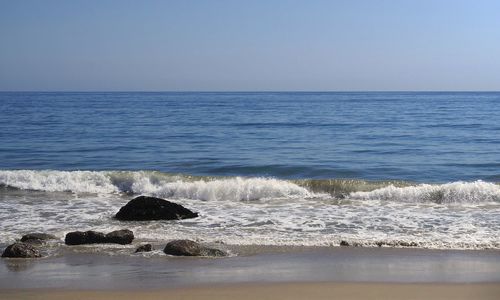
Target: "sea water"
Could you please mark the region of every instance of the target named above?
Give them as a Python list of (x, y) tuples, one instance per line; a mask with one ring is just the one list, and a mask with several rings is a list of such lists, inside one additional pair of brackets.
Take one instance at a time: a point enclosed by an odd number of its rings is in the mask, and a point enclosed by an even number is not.
[[(452, 249), (500, 249), (500, 93), (428, 93), (406, 92), (320, 93), (48, 93), (2, 92), (0, 99), (0, 245), (8, 244), (24, 233), (38, 231), (53, 233), (61, 237), (73, 230), (95, 230), (108, 231), (126, 227), (132, 229), (139, 241), (159, 242), (179, 238), (239, 245), (283, 245), (338, 246), (342, 240), (355, 245)], [(123, 223), (112, 218), (120, 207), (137, 195), (151, 195), (179, 203), (199, 213), (199, 218), (176, 221), (130, 222)]]

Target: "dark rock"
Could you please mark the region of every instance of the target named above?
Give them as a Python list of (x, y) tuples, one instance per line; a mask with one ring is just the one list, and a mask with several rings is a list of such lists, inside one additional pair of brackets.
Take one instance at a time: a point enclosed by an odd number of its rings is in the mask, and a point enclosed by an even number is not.
[(71, 232), (67, 234), (66, 233), (65, 242), (68, 245), (95, 244), (98, 243), (104, 243), (106, 242), (106, 238), (104, 234), (104, 233), (92, 231), (80, 232), (82, 231), (74, 231), (76, 232)]
[(125, 245), (125, 244), (129, 244), (133, 241), (134, 237), (134, 236), (133, 232), (127, 229), (122, 229), (124, 230), (119, 230), (111, 232), (107, 234), (106, 233), (105, 239), (106, 243), (113, 243)]
[(418, 245), (417, 243), (412, 241), (413, 242), (409, 242), (401, 241), (397, 243), (399, 246), (408, 247), (417, 247)]
[(1, 257), (20, 258), (32, 258), (41, 257), (41, 255), (38, 250), (31, 245), (27, 243), (16, 243), (9, 245), (4, 251)]
[(341, 246), (359, 247), (363, 247), (363, 244), (356, 242), (352, 242), (350, 243), (344, 240), (341, 240), (340, 245)]
[(133, 199), (123, 206), (115, 216), (116, 219), (125, 221), (138, 220), (136, 221), (151, 220), (172, 220), (194, 218), (198, 216), (198, 214), (178, 204), (158, 198), (144, 196), (140, 196)]
[(153, 246), (150, 244), (140, 245), (136, 250), (135, 253), (142, 252), (149, 252), (153, 250)]
[(23, 235), (21, 239), (21, 242), (28, 243), (36, 244), (40, 244), (48, 240), (54, 240), (58, 238), (54, 235), (42, 233), (31, 233), (29, 234)]
[(78, 231), (67, 233), (65, 239), (65, 243), (68, 245), (94, 244), (103, 243), (128, 244), (130, 244), (134, 238), (133, 232), (127, 229), (114, 231), (106, 234), (100, 232), (92, 231), (88, 231), (84, 232)]
[(190, 240), (175, 240), (170, 242), (166, 245), (164, 249), (164, 253), (171, 255), (178, 256), (224, 256), (228, 255), (225, 252), (218, 249), (210, 248), (200, 245), (200, 244)]
[(418, 243), (413, 241), (409, 242), (403, 241), (379, 241), (375, 244), (379, 247), (385, 246), (392, 247), (417, 247), (418, 245)]

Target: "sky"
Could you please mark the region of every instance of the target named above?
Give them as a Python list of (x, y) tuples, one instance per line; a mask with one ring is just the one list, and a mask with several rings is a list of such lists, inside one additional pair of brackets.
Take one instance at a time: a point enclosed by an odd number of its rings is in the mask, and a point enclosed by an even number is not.
[(17, 0), (0, 0), (0, 91), (374, 91), (403, 90), (407, 91), (500, 90), (500, 1), (496, 0), (354, 0), (306, 1), (254, 0), (250, 1), (186, 0), (173, 1), (49, 0), (39, 1)]

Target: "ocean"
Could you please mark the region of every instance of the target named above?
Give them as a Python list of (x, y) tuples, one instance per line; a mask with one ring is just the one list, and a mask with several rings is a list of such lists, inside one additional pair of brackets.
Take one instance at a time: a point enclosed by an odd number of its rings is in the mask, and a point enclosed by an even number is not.
[[(353, 245), (372, 247), (410, 247), (440, 249), (500, 249), (500, 92), (454, 92), (236, 92), (165, 92), (151, 93), (133, 92), (83, 93), (61, 92), (0, 92), (0, 245), (5, 246), (25, 233), (37, 231), (52, 233), (62, 238), (68, 231), (131, 229), (139, 241), (160, 242), (180, 238), (232, 245), (337, 246), (343, 241)], [(137, 195), (152, 195), (179, 203), (200, 214), (199, 218), (177, 221), (121, 222), (112, 218), (118, 209)]]

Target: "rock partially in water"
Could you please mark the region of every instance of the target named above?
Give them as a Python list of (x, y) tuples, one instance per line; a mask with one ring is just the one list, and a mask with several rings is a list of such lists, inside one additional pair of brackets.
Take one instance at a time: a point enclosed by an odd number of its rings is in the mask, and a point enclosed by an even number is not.
[(136, 250), (135, 253), (144, 252), (149, 252), (153, 250), (153, 246), (150, 244), (140, 245)]
[(405, 241), (379, 241), (375, 244), (379, 247), (387, 246), (392, 247), (417, 247), (418, 245), (418, 243), (413, 241), (409, 242)]
[(349, 246), (349, 243), (347, 241), (343, 240), (340, 242), (340, 246)]
[(410, 242), (401, 241), (400, 243), (399, 241), (399, 246), (406, 247), (417, 247), (418, 245), (418, 243), (412, 241)]
[(1, 257), (18, 258), (34, 258), (41, 257), (41, 255), (39, 251), (34, 247), (30, 244), (26, 243), (16, 243), (9, 245), (4, 251)]
[(51, 234), (41, 233), (30, 233), (22, 236), (21, 241), (21, 242), (35, 244), (41, 244), (49, 240), (55, 240), (59, 239), (55, 236)]
[(78, 231), (68, 233), (65, 238), (65, 243), (68, 245), (97, 244), (104, 243), (112, 243), (126, 245), (124, 244), (129, 244), (133, 241), (134, 237), (133, 232), (127, 229), (124, 229), (111, 232), (107, 234), (100, 232), (92, 231), (88, 231), (84, 232)]
[(105, 242), (108, 243), (112, 243), (121, 244), (123, 245), (132, 243), (134, 236), (133, 232), (127, 229), (122, 229), (124, 230), (119, 230), (111, 232), (105, 235)]
[(225, 252), (221, 250), (207, 247), (200, 245), (200, 244), (190, 240), (175, 240), (170, 242), (166, 245), (164, 249), (164, 253), (171, 255), (178, 256), (211, 256), (215, 257), (228, 256)]
[(156, 220), (174, 220), (192, 218), (198, 217), (198, 213), (193, 212), (181, 205), (159, 198), (143, 196), (140, 196), (133, 199), (123, 206), (115, 216), (116, 219), (124, 221), (133, 221)]
[(93, 231), (88, 231), (84, 232), (78, 231), (74, 231), (76, 232), (69, 232), (65, 237), (65, 244), (70, 245), (92, 244), (101, 243), (106, 243), (106, 238), (104, 233)]

